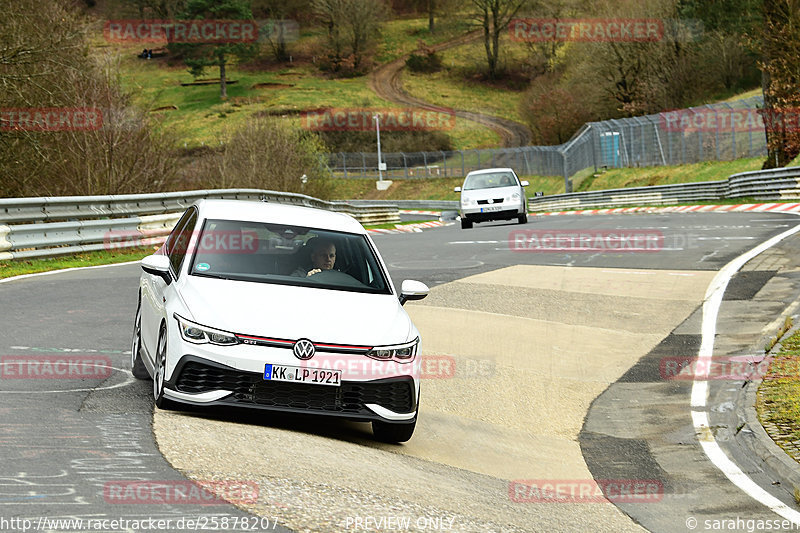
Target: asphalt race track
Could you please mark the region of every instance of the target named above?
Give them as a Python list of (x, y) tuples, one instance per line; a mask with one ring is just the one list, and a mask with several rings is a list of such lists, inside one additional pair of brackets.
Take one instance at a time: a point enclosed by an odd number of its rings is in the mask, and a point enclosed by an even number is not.
[[(705, 453), (700, 442), (715, 442), (755, 485), (790, 508), (796, 508), (790, 484), (754, 457), (751, 435), (743, 424), (744, 379), (709, 380), (707, 407), (709, 426), (700, 432), (693, 423), (692, 380), (669, 373), (671, 363), (696, 356), (700, 349), (705, 291), (723, 266), (761, 243), (800, 224), (800, 216), (757, 213), (533, 217), (527, 225), (490, 222), (465, 231), (453, 225), (417, 233), (374, 236), (397, 286), (404, 279), (418, 279), (433, 287), (429, 298), (406, 306), (423, 336), (423, 356), (431, 361), (422, 389), (420, 421), (413, 439), (400, 447), (374, 443), (368, 425), (243, 411), (153, 411), (150, 382), (133, 381), (129, 373), (129, 349), (139, 272), (137, 264), (71, 271), (0, 282), (0, 458), (0, 531), (80, 531), (80, 526), (54, 522), (75, 517), (104, 526), (101, 531), (406, 531), (702, 531), (715, 520), (779, 520), (783, 518), (733, 484)], [(790, 236), (748, 262), (726, 287), (716, 322), (714, 357), (752, 357), (770, 333), (769, 325), (800, 296), (800, 238)], [(658, 247), (640, 251), (589, 250), (519, 251), (519, 231), (643, 232), (662, 236)], [(570, 501), (544, 501), (542, 487), (585, 488), (592, 481), (644, 488), (643, 496), (595, 501), (581, 493)], [(187, 479), (197, 480), (237, 505), (200, 495), (184, 498), (175, 490), (190, 488)], [(157, 494), (125, 491), (137, 480), (155, 481), (165, 487)], [(67, 359), (66, 375), (44, 371)]]

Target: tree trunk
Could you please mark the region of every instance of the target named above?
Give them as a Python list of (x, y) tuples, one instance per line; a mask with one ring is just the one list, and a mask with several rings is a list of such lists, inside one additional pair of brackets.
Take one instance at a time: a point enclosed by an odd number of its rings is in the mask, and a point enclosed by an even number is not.
[(434, 13), (435, 13), (436, 4), (435, 0), (428, 0), (428, 16), (429, 32), (432, 33), (435, 31)]
[(487, 9), (484, 5), (483, 10), (483, 22), (482, 20), (484, 39), (484, 45), (487, 57), (488, 74), (490, 79), (494, 79), (495, 73), (495, 65), (493, 60), (493, 56), (491, 48), (491, 35), (489, 21), (489, 14)]
[(221, 55), (219, 64), (220, 80), (221, 99), (227, 99), (226, 76), (226, 70), (225, 59)]

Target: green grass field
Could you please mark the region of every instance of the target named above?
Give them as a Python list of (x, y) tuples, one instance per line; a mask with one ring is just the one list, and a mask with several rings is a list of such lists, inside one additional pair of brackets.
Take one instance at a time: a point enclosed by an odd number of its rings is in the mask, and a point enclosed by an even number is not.
[[(485, 68), (486, 59), (482, 40), (440, 52), (444, 69), (434, 74), (417, 74), (404, 69), (402, 76), (404, 87), (409, 94), (441, 106), (493, 115), (524, 123), (518, 109), (522, 91), (515, 91), (487, 84), (477, 79), (465, 79), (463, 71), (473, 71), (476, 67)], [(504, 35), (501, 39), (501, 50), (504, 61), (511, 62), (522, 58), (523, 48), (517, 43), (513, 43)]]
[[(297, 60), (288, 65), (275, 65), (266, 59), (242, 65), (231, 64), (226, 68), (227, 79), (237, 82), (227, 86), (228, 100), (220, 99), (219, 85), (185, 86), (180, 85), (195, 80), (181, 63), (170, 65), (165, 58), (143, 60), (136, 57), (142, 47), (138, 44), (110, 45), (95, 38), (95, 50), (100, 53), (115, 52), (120, 55), (120, 75), (123, 86), (134, 95), (134, 102), (148, 110), (165, 127), (174, 128), (187, 147), (218, 144), (225, 141), (233, 130), (255, 115), (266, 113), (279, 115), (301, 127), (301, 117), (290, 113), (323, 107), (350, 108), (394, 108), (398, 106), (376, 96), (368, 87), (367, 76), (351, 78), (332, 78), (322, 72), (314, 62), (322, 37), (320, 28), (302, 32), (299, 41), (290, 44), (290, 52), (297, 54)], [(419, 41), (434, 45), (466, 32), (461, 21), (442, 21), (434, 35), (427, 31), (427, 19), (416, 18), (388, 21), (376, 49), (376, 61), (382, 63), (416, 49)], [(448, 132), (456, 149), (493, 147), (499, 144), (499, 137), (489, 129), (458, 118), (453, 130)], [(219, 78), (218, 70), (208, 68), (203, 79)]]

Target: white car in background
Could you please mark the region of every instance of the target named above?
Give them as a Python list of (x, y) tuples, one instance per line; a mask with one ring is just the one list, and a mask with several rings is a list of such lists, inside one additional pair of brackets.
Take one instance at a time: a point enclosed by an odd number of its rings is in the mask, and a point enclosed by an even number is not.
[(461, 193), (459, 214), (462, 228), (467, 229), (472, 228), (473, 223), (497, 220), (510, 220), (517, 219), (519, 223), (523, 224), (527, 223), (528, 202), (524, 189), (530, 183), (520, 180), (511, 168), (492, 168), (468, 173), (462, 187), (455, 187), (454, 190)]
[[(163, 409), (173, 403), (240, 406), (287, 412), (321, 414), (371, 422), (376, 439), (400, 443), (411, 438), (417, 418), (420, 383), (420, 334), (401, 305), (407, 300), (425, 298), (429, 288), (420, 282), (404, 281), (400, 295), (395, 291), (385, 265), (366, 230), (351, 216), (309, 208), (250, 201), (226, 200), (201, 200), (185, 212), (158, 253), (143, 259), (132, 347), (132, 372), (138, 379), (152, 378), (155, 404)], [(313, 242), (324, 242), (335, 248), (335, 258), (320, 269), (308, 265)]]

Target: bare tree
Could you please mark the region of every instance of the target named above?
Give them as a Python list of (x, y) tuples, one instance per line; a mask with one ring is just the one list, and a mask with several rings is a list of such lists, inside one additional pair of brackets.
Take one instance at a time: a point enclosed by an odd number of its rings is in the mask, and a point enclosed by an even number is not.
[(128, 97), (119, 89), (118, 64), (104, 60), (100, 62), (89, 52), (86, 27), (80, 15), (65, 3), (52, 0), (44, 10), (38, 0), (9, 0), (0, 23), (0, 101), (5, 108), (93, 108), (101, 114), (96, 129), (79, 129), (55, 131), (34, 131), (30, 128), (4, 124), (0, 136), (0, 195), (13, 196), (83, 194), (106, 194), (147, 190), (156, 191), (169, 187), (174, 168), (172, 153), (174, 143), (166, 130), (152, 130), (144, 112), (131, 106)]
[(384, 0), (313, 0), (312, 7), (316, 15), (326, 28), (329, 56), (335, 72), (340, 69), (347, 54), (351, 60), (353, 70), (357, 71), (361, 67), (365, 54), (374, 41), (379, 32), (380, 24), (386, 17), (389, 10)]
[(289, 20), (310, 9), (311, 0), (253, 0), (252, 5), (253, 12), (256, 17), (265, 16), (270, 19), (271, 31), (266, 35), (266, 39), (276, 60), (280, 62), (285, 62), (289, 60), (288, 42), (290, 34)]
[[(321, 198), (329, 198), (330, 192), (329, 171), (323, 157), (324, 147), (314, 133), (293, 128), (286, 122), (274, 117), (257, 117), (232, 132), (222, 151), (205, 157), (199, 166), (198, 173), (202, 181), (209, 186), (219, 188), (243, 187), (302, 193)], [(304, 174), (307, 179), (305, 184), (301, 179)]]
[(489, 79), (496, 79), (498, 72), (499, 53), (500, 45), (500, 35), (507, 31), (508, 25), (524, 6), (528, 5), (531, 0), (470, 0), (473, 7), (472, 17), (482, 29), (488, 69), (488, 75)]
[(345, 43), (343, 13), (346, 0), (313, 0), (312, 5), (313, 12), (326, 29), (326, 38), (328, 50), (328, 56), (332, 66), (332, 70), (336, 71), (340, 68), (343, 58)]

